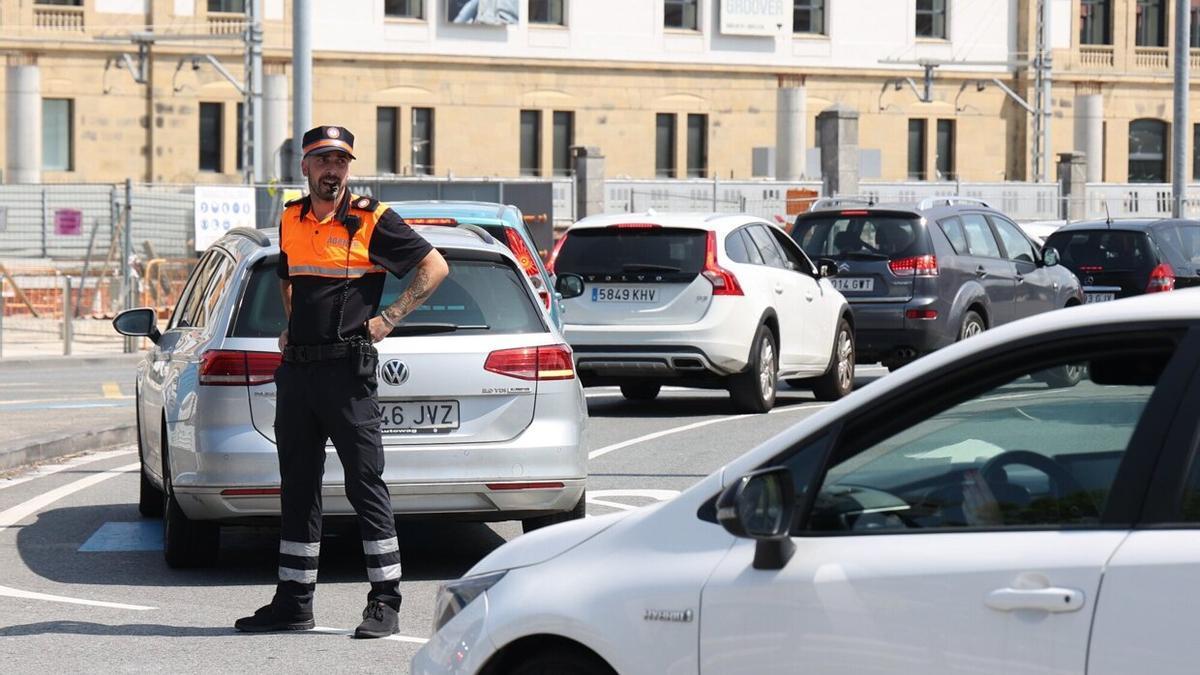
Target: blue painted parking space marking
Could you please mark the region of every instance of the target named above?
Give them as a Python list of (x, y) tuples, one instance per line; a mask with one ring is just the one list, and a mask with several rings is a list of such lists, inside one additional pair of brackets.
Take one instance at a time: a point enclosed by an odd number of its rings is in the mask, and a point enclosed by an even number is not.
[(159, 551), (163, 549), (163, 530), (161, 521), (137, 521), (135, 522), (106, 522), (77, 550), (81, 552), (104, 552)]

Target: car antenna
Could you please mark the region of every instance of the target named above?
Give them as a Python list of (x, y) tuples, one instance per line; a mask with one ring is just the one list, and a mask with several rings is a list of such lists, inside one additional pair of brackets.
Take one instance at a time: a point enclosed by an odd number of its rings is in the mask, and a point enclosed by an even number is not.
[(1111, 229), (1112, 221), (1111, 216), (1107, 202), (1106, 198), (1103, 202), (1105, 207), (1106, 215), (1106, 224), (1109, 230)]

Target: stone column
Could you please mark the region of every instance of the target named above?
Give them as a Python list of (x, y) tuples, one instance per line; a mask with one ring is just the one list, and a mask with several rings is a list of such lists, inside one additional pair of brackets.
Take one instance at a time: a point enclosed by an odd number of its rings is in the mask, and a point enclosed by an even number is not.
[(284, 144), (289, 137), (288, 115), (289, 97), (287, 76), (280, 74), (265, 75), (263, 86), (263, 146), (264, 178), (269, 181), (282, 179), (288, 172), (284, 171), (283, 162), (285, 158)]
[(840, 106), (835, 106), (820, 113), (817, 120), (821, 142), (821, 165), (823, 177), (823, 196), (857, 195), (860, 170), (860, 163), (858, 141), (858, 126), (859, 116), (857, 112)]
[(577, 221), (588, 216), (604, 213), (605, 209), (605, 159), (598, 146), (572, 146), (571, 151), (574, 167), (575, 211), (572, 219)]
[(1063, 202), (1060, 211), (1062, 217), (1070, 221), (1081, 220), (1087, 216), (1086, 187), (1088, 180), (1087, 170), (1088, 164), (1085, 153), (1074, 152), (1072, 153), (1060, 153), (1058, 161), (1058, 178), (1061, 187), (1060, 191)]
[(1087, 159), (1086, 172), (1087, 181), (1095, 183), (1103, 181), (1103, 129), (1104, 115), (1103, 96), (1099, 94), (1091, 94), (1076, 97), (1075, 102), (1076, 118), (1075, 122), (1074, 147), (1076, 151), (1084, 153)]
[(806, 127), (806, 88), (801, 84), (781, 82), (777, 92), (775, 179), (782, 181), (796, 181), (802, 178), (806, 170), (806, 150), (807, 146)]
[(7, 67), (6, 105), (7, 119), (7, 162), (5, 180), (9, 183), (37, 183), (41, 181), (42, 152), (42, 104), (40, 88), (40, 68), (36, 65), (14, 65)]

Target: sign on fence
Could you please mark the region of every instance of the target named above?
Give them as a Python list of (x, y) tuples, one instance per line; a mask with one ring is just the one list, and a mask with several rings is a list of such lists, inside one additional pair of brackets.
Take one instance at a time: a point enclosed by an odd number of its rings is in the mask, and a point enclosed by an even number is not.
[(57, 209), (54, 215), (55, 235), (77, 236), (82, 234), (82, 224), (83, 216), (82, 211), (74, 209)]
[(195, 224), (195, 242), (194, 247), (197, 252), (204, 251), (233, 227), (246, 227), (252, 229), (256, 228), (255, 197), (254, 187), (195, 186), (194, 220)]

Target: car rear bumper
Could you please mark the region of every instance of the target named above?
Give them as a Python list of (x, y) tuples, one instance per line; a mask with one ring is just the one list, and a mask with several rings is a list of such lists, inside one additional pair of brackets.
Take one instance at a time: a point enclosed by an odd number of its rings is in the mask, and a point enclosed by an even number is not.
[[(958, 331), (950, 326), (949, 307), (936, 298), (915, 298), (903, 303), (875, 303), (851, 302), (855, 323), (855, 336), (858, 361), (864, 363), (879, 361), (886, 362), (904, 362), (946, 346), (954, 341)], [(911, 310), (933, 310), (938, 313), (935, 319), (906, 319), (906, 311)]]

